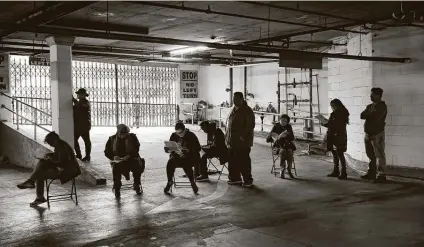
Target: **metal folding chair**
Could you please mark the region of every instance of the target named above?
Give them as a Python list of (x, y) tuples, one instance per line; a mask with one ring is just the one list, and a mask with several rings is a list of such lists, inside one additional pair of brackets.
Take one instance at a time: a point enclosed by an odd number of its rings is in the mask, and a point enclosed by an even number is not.
[[(208, 158), (208, 165), (207, 170), (208, 168), (208, 174), (214, 174), (219, 173), (221, 172), (213, 162), (213, 159), (215, 158)], [(213, 168), (213, 170), (209, 168), (212, 166)]]
[(73, 196), (75, 195), (75, 202), (74, 200), (76, 207), (78, 204), (77, 191), (75, 182), (75, 178), (70, 181), (72, 182), (71, 193), (69, 194), (65, 194), (51, 195), (49, 194), (50, 190), (50, 185), (51, 185), (53, 181), (58, 180), (56, 179), (50, 179), (50, 181), (49, 183), (47, 178), (45, 181), (47, 194), (47, 202), (49, 209), (50, 207), (50, 202), (56, 201), (60, 201), (69, 199), (73, 200)]
[[(191, 182), (189, 181), (177, 181), (175, 177), (175, 173), (173, 179), (173, 184), (174, 188), (181, 187), (192, 188), (191, 186)], [(194, 181), (196, 184), (196, 178), (194, 175)], [(170, 191), (171, 193), (172, 191), (172, 185)], [(177, 168), (181, 168), (182, 169), (181, 167), (177, 167)], [(187, 178), (188, 180), (188, 177)]]
[[(282, 156), (278, 153), (279, 154), (274, 153), (273, 144), (275, 143), (271, 142), (271, 146), (272, 160), (273, 162), (271, 170), (271, 174), (274, 174), (274, 176), (278, 176), (276, 175), (279, 174), (281, 170), (281, 168), (279, 164), (277, 164), (277, 162), (281, 157)], [(297, 176), (296, 164), (295, 163), (294, 156), (293, 154), (293, 158), (292, 171), (293, 169), (296, 176)], [(288, 173), (288, 170), (287, 171)]]

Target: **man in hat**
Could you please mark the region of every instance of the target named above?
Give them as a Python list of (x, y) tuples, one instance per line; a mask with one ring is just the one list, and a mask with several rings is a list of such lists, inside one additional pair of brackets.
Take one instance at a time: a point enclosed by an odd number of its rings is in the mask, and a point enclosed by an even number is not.
[[(91, 147), (90, 134), (89, 134), (91, 127), (91, 113), (90, 104), (87, 99), (88, 95), (86, 89), (80, 88), (76, 93), (78, 99), (73, 98), (73, 102), (74, 104), (73, 108), (74, 112), (74, 145), (77, 159), (82, 159), (82, 161), (90, 161), (91, 157)], [(85, 151), (86, 153), (84, 158), (82, 158), (80, 147), (78, 141), (81, 136), (85, 144)]]

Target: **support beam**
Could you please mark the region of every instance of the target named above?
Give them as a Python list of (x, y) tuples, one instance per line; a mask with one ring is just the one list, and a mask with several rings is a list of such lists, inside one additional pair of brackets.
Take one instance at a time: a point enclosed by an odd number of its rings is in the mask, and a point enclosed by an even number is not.
[(289, 33), (266, 38), (262, 38), (260, 39), (244, 42), (241, 44), (247, 45), (259, 43), (264, 43), (281, 40), (293, 37), (298, 36), (309, 34), (312, 34), (331, 30), (335, 28), (344, 28), (357, 26), (362, 25), (369, 23), (373, 24), (382, 21), (391, 20), (392, 16), (384, 16), (386, 17), (374, 18), (376, 19), (365, 20), (359, 23), (352, 23), (336, 25), (334, 26), (315, 29), (313, 29), (302, 31)]
[(68, 2), (62, 3), (64, 2), (53, 4), (49, 4), (47, 8), (39, 11), (34, 12), (18, 21), (14, 23), (6, 24), (11, 27), (9, 27), (6, 32), (2, 32), (0, 39), (19, 31), (21, 27), (34, 27), (51, 22), (55, 20), (65, 16), (78, 10), (86, 7), (96, 2), (92, 1), (84, 1), (80, 2)]
[[(324, 26), (295, 22), (279, 20), (267, 18), (237, 14), (233, 13), (229, 13), (220, 11), (215, 11), (211, 10), (209, 4), (207, 9), (201, 9), (190, 7), (165, 4), (157, 2), (135, 1), (127, 1), (127, 3), (159, 7), (163, 8), (167, 8), (193, 12), (209, 14), (213, 14), (232, 17), (256, 20), (268, 22), (280, 23), (290, 25), (300, 26), (305, 27), (320, 28), (324, 28)], [(345, 32), (352, 32), (356, 33), (357, 31), (347, 30), (343, 28), (335, 28), (330, 30)]]
[(134, 26), (118, 24), (100, 22), (86, 21), (76, 20), (72, 20), (66, 19), (68, 20), (59, 20), (42, 26), (53, 27), (66, 28), (74, 30), (82, 30), (103, 31), (107, 31), (119, 33), (127, 33), (132, 34), (145, 35), (149, 34), (149, 28), (141, 26)]
[[(274, 53), (282, 54), (284, 56), (296, 55), (297, 56), (315, 56), (331, 58), (345, 59), (369, 61), (391, 62), (402, 63), (410, 62), (410, 58), (375, 57), (347, 55), (324, 53), (315, 52), (299, 51), (285, 49), (281, 49), (262, 47), (254, 47), (243, 45), (237, 45), (205, 42), (166, 38), (134, 35), (120, 34), (112, 33), (108, 34), (101, 32), (80, 31), (79, 32), (54, 28), (40, 27), (36, 29), (40, 33), (45, 33), (53, 35), (69, 35), (77, 37), (83, 37), (103, 39), (108, 39), (139, 42), (175, 45), (188, 46), (205, 46), (209, 48), (244, 51)], [(34, 31), (30, 28), (22, 31)]]

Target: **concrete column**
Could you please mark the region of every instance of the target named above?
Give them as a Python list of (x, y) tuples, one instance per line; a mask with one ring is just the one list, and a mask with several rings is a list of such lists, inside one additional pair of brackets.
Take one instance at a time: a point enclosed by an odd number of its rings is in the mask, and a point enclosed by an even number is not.
[(72, 97), (73, 95), (72, 70), (72, 48), (75, 38), (73, 37), (68, 37), (50, 36), (45, 39), (50, 48), (51, 84), (52, 126), (54, 131), (59, 134), (62, 139), (66, 141), (73, 147), (74, 141), (73, 109)]

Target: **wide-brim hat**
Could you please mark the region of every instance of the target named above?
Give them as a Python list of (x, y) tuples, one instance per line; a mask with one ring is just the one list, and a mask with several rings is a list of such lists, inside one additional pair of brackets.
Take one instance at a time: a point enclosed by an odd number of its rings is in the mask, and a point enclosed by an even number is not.
[(85, 88), (80, 88), (79, 90), (75, 92), (77, 95), (80, 94), (84, 94), (85, 96), (89, 96), (89, 95), (86, 90)]

